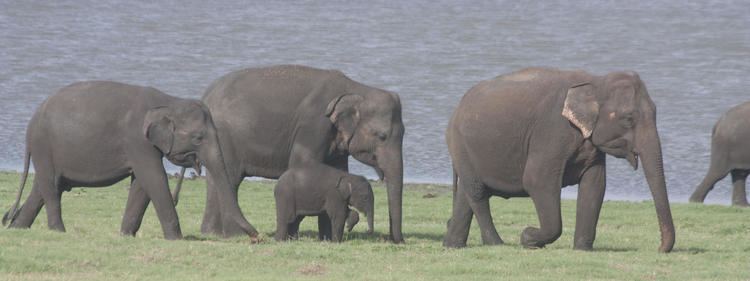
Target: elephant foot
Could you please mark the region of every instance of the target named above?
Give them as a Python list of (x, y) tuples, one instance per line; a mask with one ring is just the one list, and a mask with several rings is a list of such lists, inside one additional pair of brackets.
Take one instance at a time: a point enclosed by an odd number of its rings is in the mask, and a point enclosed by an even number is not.
[(257, 236), (257, 231), (253, 234), (248, 234), (236, 224), (232, 223), (234, 224), (225, 224), (223, 230), (223, 237), (225, 238), (229, 238), (239, 236), (249, 235), (251, 238)]
[(533, 227), (528, 227), (524, 229), (521, 235), (521, 243), (525, 248), (532, 249), (536, 249), (543, 248), (546, 244), (538, 238), (540, 234), (540, 229)]
[(588, 251), (593, 251), (593, 241), (576, 241), (574, 248), (575, 250)]
[(482, 239), (483, 245), (491, 246), (504, 244), (504, 242), (501, 238), (497, 233), (495, 233), (491, 234), (483, 235)]
[(743, 201), (737, 202), (736, 201), (732, 203), (733, 206), (738, 207), (745, 208), (750, 207), (750, 205), (747, 201)]
[(443, 246), (447, 248), (454, 248), (458, 249), (459, 248), (465, 248), (467, 245), (465, 240), (455, 239), (451, 239), (447, 237), (446, 237), (443, 242)]
[(689, 202), (694, 203), (703, 203), (705, 198), (694, 194), (689, 198)]

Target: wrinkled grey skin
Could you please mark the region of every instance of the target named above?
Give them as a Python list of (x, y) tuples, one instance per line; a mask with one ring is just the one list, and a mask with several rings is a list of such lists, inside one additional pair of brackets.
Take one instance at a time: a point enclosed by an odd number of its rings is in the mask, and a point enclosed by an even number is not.
[(473, 215), (477, 217), (483, 243), (491, 245), (503, 243), (494, 226), (489, 207), (489, 196), (514, 197), (531, 197), (536, 209), (541, 228), (529, 227), (522, 232), (520, 244), (530, 248), (537, 248), (553, 242), (562, 234), (560, 199), (561, 187), (579, 184), (574, 249), (590, 250), (593, 246), (599, 214), (605, 191), (605, 153), (628, 160), (635, 169), (639, 156), (654, 199), (661, 232), (661, 252), (670, 252), (674, 243), (674, 230), (664, 177), (660, 143), (655, 122), (656, 108), (638, 74), (631, 72), (615, 72), (602, 76), (594, 76), (582, 71), (565, 71), (541, 68), (529, 68), (479, 83), (467, 92), (452, 116), (446, 134), (454, 172), (454, 186), (453, 209), (444, 243), (446, 247), (465, 247)]
[(733, 185), (732, 205), (742, 207), (748, 207), (748, 203), (746, 193), (746, 179), (750, 170), (750, 102), (746, 102), (731, 109), (721, 117), (714, 127), (712, 133), (711, 158), (710, 166), (708, 171), (702, 182), (697, 186), (690, 198), (691, 202), (702, 203), (710, 190), (712, 190), (716, 182), (724, 178), (727, 174), (731, 173)]
[(343, 236), (345, 222), (349, 216), (351, 206), (364, 213), (368, 220), (368, 233), (373, 232), (373, 220), (374, 198), (371, 186), (364, 177), (351, 174), (331, 167), (321, 165), (313, 168), (291, 168), (280, 177), (274, 191), (277, 214), (277, 226), (275, 239), (279, 241), (296, 238), (300, 223), (305, 216), (318, 216), (319, 239), (340, 242)]
[[(285, 65), (239, 70), (221, 77), (210, 86), (203, 98), (212, 113), (225, 153), (230, 184), (236, 190), (244, 177), (253, 176), (277, 178), (289, 168), (300, 167), (330, 166), (344, 171), (348, 171), (348, 159), (350, 155), (359, 161), (370, 166), (383, 175), (386, 183), (390, 218), (390, 238), (397, 243), (403, 242), (401, 222), (403, 171), (402, 148), (404, 129), (401, 117), (401, 104), (398, 95), (353, 81), (339, 71), (318, 69), (302, 66)], [(232, 235), (239, 233), (235, 223), (224, 223), (219, 219), (221, 215), (214, 176), (208, 172), (207, 203), (201, 228), (203, 233), (222, 233)]]
[[(75, 83), (63, 88), (44, 102), (32, 117), (27, 130), (25, 166), (16, 202), (2, 222), (10, 221), (10, 227), (29, 228), (43, 205), (46, 209), (49, 229), (64, 231), (60, 202), (62, 192), (75, 187), (102, 187), (111, 185), (127, 177), (131, 177), (131, 186), (120, 232), (126, 235), (135, 235), (140, 226), (148, 201), (153, 202), (166, 239), (180, 239), (182, 235), (176, 211), (171, 199), (166, 175), (162, 161), (163, 156), (174, 164), (199, 170), (202, 164), (217, 176), (218, 194), (226, 215), (223, 219), (240, 225), (243, 232), (254, 237), (258, 233), (245, 219), (236, 201), (236, 195), (228, 185), (223, 157), (215, 127), (208, 110), (200, 101), (181, 99), (167, 95), (153, 88), (103, 81)], [(31, 193), (21, 208), (17, 208), (28, 172), (29, 161), (33, 162), (36, 173)]]

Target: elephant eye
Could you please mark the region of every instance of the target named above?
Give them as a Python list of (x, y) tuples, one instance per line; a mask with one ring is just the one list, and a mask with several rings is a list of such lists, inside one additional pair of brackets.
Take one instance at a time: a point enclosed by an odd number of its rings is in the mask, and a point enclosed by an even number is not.
[(625, 128), (629, 129), (634, 127), (635, 125), (635, 120), (632, 114), (624, 114), (620, 119), (620, 124)]
[(387, 137), (388, 136), (384, 133), (380, 132), (376, 132), (375, 134), (377, 138), (381, 141), (385, 141)]
[(192, 144), (197, 146), (202, 144), (203, 136), (204, 135), (194, 135), (192, 138), (191, 142)]

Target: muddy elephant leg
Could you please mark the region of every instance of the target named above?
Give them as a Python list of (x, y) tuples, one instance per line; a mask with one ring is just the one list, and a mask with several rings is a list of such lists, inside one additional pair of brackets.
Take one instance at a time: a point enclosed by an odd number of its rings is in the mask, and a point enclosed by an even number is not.
[(735, 170), (737, 169), (731, 171), (733, 185), (732, 202), (733, 206), (747, 207), (749, 206), (746, 195), (746, 179), (748, 176), (749, 170)]
[(583, 250), (592, 250), (596, 234), (596, 228), (606, 189), (606, 170), (604, 156), (602, 153), (594, 166), (588, 168), (583, 175), (579, 184), (576, 214), (576, 227), (574, 237), (574, 249)]
[(326, 240), (331, 240), (332, 236), (332, 231), (331, 220), (327, 214), (323, 214), (318, 216), (318, 231), (319, 240), (323, 241)]
[[(245, 235), (245, 232), (236, 223), (232, 222), (225, 225), (222, 221), (221, 213), (220, 211), (221, 207), (219, 203), (219, 196), (216, 184), (210, 171), (206, 171), (207, 187), (207, 198), (201, 230), (202, 234), (222, 236), (227, 237)], [(234, 194), (238, 194), (239, 185), (242, 183), (242, 177), (234, 177), (230, 174), (230, 180), (232, 180), (230, 188), (234, 188)]]
[(447, 231), (443, 243), (444, 247), (457, 248), (465, 247), (467, 242), (472, 219), (474, 214), (470, 206), (466, 196), (459, 187), (458, 189), (454, 191), (452, 215), (447, 224)]
[(148, 196), (135, 178), (132, 178), (125, 210), (122, 221), (120, 231), (122, 235), (135, 236), (141, 225), (143, 217), (150, 201)]
[(31, 190), (30, 194), (23, 204), (19, 208), (18, 214), (16, 217), (11, 223), (9, 227), (14, 228), (30, 228), (41, 209), (44, 204), (44, 200), (38, 188), (35, 183)]

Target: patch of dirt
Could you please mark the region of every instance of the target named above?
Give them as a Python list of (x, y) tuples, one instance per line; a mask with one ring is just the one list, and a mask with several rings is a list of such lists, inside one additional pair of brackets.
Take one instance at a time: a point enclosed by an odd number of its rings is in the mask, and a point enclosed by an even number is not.
[(131, 257), (133, 259), (142, 263), (146, 264), (150, 264), (162, 261), (166, 259), (166, 253), (162, 250), (153, 250), (146, 252), (135, 255)]
[(309, 264), (302, 267), (297, 270), (298, 273), (307, 276), (318, 276), (323, 275), (325, 274), (327, 270), (325, 266), (319, 264), (314, 262), (314, 263)]

